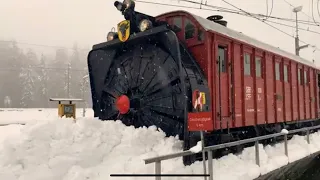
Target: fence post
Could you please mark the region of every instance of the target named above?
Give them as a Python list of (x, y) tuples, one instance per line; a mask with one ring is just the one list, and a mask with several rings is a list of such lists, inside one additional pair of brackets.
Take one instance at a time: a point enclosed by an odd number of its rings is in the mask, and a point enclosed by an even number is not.
[(288, 138), (286, 133), (284, 136), (284, 144), (285, 154), (289, 159), (288, 152)]
[(212, 156), (212, 150), (209, 150), (208, 153), (208, 169), (209, 173), (210, 177), (209, 175), (209, 180), (213, 180), (213, 156), (212, 158), (213, 154)]
[(310, 143), (310, 132), (311, 131), (307, 130), (307, 141), (309, 145)]
[(256, 163), (259, 167), (260, 166), (260, 162), (259, 151), (259, 142), (257, 141), (255, 141), (255, 155)]
[(156, 161), (155, 164), (155, 173), (156, 175), (155, 179), (157, 180), (161, 180), (161, 176), (156, 176), (162, 174), (161, 173), (161, 161)]

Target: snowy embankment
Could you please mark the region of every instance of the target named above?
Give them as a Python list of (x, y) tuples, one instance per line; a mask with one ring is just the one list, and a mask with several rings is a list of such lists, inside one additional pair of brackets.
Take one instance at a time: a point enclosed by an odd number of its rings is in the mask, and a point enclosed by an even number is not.
[[(4, 108), (0, 109), (0, 126), (1, 124), (20, 123), (26, 123), (31, 121), (48, 120), (53, 120), (57, 119), (58, 113), (58, 109), (56, 108), (32, 108), (28, 109), (12, 108)], [(83, 109), (81, 108), (77, 108), (76, 111), (76, 117), (82, 117), (83, 115)], [(93, 113), (92, 109), (86, 109), (85, 112), (86, 117), (93, 117)]]
[[(0, 127), (0, 179), (21, 180), (55, 180), (59, 179), (64, 180), (78, 180), (137, 179), (143, 179), (139, 177), (112, 178), (109, 174), (118, 173), (154, 173), (154, 164), (145, 165), (143, 159), (160, 155), (177, 152), (182, 150), (182, 143), (174, 137), (166, 138), (162, 132), (157, 131), (155, 127), (134, 129), (133, 127), (126, 127), (120, 122), (107, 121), (103, 122), (93, 118), (79, 118), (76, 123), (68, 119), (49, 118), (44, 121), (38, 116), (39, 121), (31, 121), (24, 126), (14, 125)], [(311, 145), (308, 145), (304, 137), (296, 136), (289, 142), (289, 161), (284, 152), (284, 145), (281, 143), (273, 147), (269, 146), (265, 147), (260, 146), (260, 157), (261, 167), (255, 166), (255, 151), (253, 147), (247, 148), (239, 155), (228, 155), (213, 161), (214, 175), (214, 180), (250, 180), (275, 169), (288, 163), (306, 156), (309, 154), (320, 150), (320, 133), (315, 133), (310, 136)], [(190, 166), (184, 167), (180, 158), (162, 161), (162, 173), (202, 173), (202, 162), (197, 162)], [(171, 177), (166, 179), (174, 180), (181, 179), (202, 179), (193, 177)], [(0, 112), (0, 123), (3, 118)], [(56, 113), (52, 116), (56, 117)], [(150, 177), (146, 179), (154, 179)]]

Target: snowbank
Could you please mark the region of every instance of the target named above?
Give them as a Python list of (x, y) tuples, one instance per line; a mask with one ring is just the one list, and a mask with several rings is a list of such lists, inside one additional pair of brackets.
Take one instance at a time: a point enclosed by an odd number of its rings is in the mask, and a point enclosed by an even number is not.
[[(58, 112), (57, 108), (31, 108), (27, 109), (17, 108), (4, 108), (0, 109), (0, 125), (2, 124), (15, 123), (27, 123), (32, 121), (45, 120), (53, 120), (57, 119), (58, 113)], [(85, 109), (86, 111), (85, 116), (88, 117), (93, 117), (93, 110), (88, 108), (89, 109)], [(76, 116), (78, 117), (82, 117), (83, 109), (81, 108), (77, 108), (76, 111)]]
[[(6, 136), (0, 147), (0, 179), (21, 180), (101, 180), (116, 179), (110, 177), (110, 174), (117, 173), (154, 173), (154, 164), (145, 165), (143, 159), (160, 155), (177, 152), (182, 150), (182, 143), (176, 138), (172, 137), (168, 138), (161, 132), (157, 131), (155, 127), (134, 129), (133, 127), (126, 127), (120, 122), (107, 121), (103, 122), (92, 118), (80, 118), (76, 123), (67, 119), (58, 119), (42, 121), (33, 121), (22, 127), (15, 125), (16, 132)], [(308, 145), (304, 137), (296, 136), (289, 142), (289, 160), (284, 154), (284, 146), (281, 142), (273, 147), (269, 146), (265, 147), (260, 146), (260, 155), (261, 167), (255, 166), (255, 152), (254, 147), (247, 148), (239, 155), (230, 154), (219, 159), (213, 161), (214, 180), (250, 180), (275, 169), (288, 163), (301, 158), (320, 149), (320, 133), (315, 133), (310, 136), (311, 145)], [(181, 158), (162, 161), (162, 173), (203, 173), (201, 162), (197, 162), (190, 166), (183, 166)], [(171, 177), (162, 179), (178, 180), (179, 179), (202, 179), (191, 177)], [(127, 177), (118, 179), (135, 180), (141, 179), (141, 177)]]

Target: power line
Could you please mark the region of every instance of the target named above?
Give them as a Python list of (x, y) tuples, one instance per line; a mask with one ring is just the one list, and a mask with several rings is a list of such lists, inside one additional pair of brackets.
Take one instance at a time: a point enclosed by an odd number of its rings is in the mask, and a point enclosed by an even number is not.
[[(288, 27), (295, 28), (295, 26), (293, 26), (281, 23), (272, 21), (270, 20), (265, 20), (268, 22), (280, 25)], [(307, 31), (311, 33), (319, 34), (320, 36), (320, 32), (314, 31), (307, 29), (301, 28), (297, 28), (300, 30)]]
[[(214, 12), (220, 12), (236, 14), (252, 18), (252, 17), (240, 11), (237, 11), (233, 9), (223, 8), (225, 7), (214, 6), (206, 4), (202, 4), (197, 2), (192, 1), (180, 0), (178, 1), (182, 1), (195, 4), (200, 5), (200, 7), (195, 7), (189, 6), (179, 5), (164, 3), (153, 2), (140, 0), (136, 0), (136, 2), (144, 3), (146, 4), (161, 5), (165, 6), (176, 7), (192, 9), (197, 9), (209, 11)], [(270, 16), (268, 16), (261, 14), (251, 13), (249, 14), (254, 15), (263, 18), (267, 18), (274, 19), (291, 22), (295, 22), (296, 20), (294, 19), (278, 17), (269, 15)], [(320, 26), (309, 21), (302, 20), (298, 20), (299, 23), (307, 25), (316, 26)], [(204, 8), (201, 6), (205, 6), (210, 7), (212, 8)]]
[[(256, 17), (251, 15), (251, 14), (244, 10), (243, 10), (240, 8), (230, 3), (225, 0), (221, 0), (224, 2), (235, 8), (244, 12), (256, 19), (262, 22), (275, 29), (289, 36), (294, 38), (295, 37), (291, 35), (284, 31), (283, 31), (280, 29), (265, 22)], [(305, 42), (299, 39), (299, 41), (303, 43), (307, 44), (309, 44)], [(320, 50), (320, 49), (316, 48), (318, 50)]]
[[(191, 9), (197, 9), (209, 11), (214, 11), (223, 12), (234, 13), (238, 14), (242, 12), (238, 11), (233, 11), (235, 10), (225, 8), (224, 10), (220, 9), (215, 9), (203, 8), (202, 5), (206, 5), (204, 4), (198, 4), (201, 5), (201, 7), (195, 7), (189, 6), (179, 5), (164, 3), (152, 2), (140, 0), (136, 0), (136, 2), (139, 2), (147, 4), (159, 5), (175, 7)], [(215, 6), (218, 8), (221, 8), (217, 6)]]
[[(205, 6), (217, 9), (223, 10), (227, 11), (225, 12), (232, 11), (234, 13), (242, 15), (248, 16), (247, 11), (236, 11), (232, 9), (222, 7), (218, 6), (209, 5), (207, 4), (202, 4)], [(263, 18), (267, 18), (265, 17), (272, 18), (282, 20), (294, 22), (296, 21), (295, 19), (291, 19), (278, 17), (271, 16), (271, 14), (268, 16), (262, 14), (250, 13), (249, 12), (250, 16), (256, 15), (254, 16), (259, 16)], [(180, 0), (178, 1), (186, 2), (198, 5), (202, 5), (198, 2), (197, 2), (189, 0)], [(320, 26), (316, 23), (317, 24), (311, 24), (311, 22), (310, 21), (298, 20), (298, 22), (306, 24), (307, 23), (309, 23), (309, 25), (313, 25)], [(245, 14), (243, 14), (240, 12), (245, 12)]]
[[(206, 6), (212, 8), (217, 8), (218, 10), (211, 9), (207, 9), (194, 7), (179, 5), (170, 4), (164, 3), (151, 2), (140, 0), (136, 0), (136, 2), (138, 2), (150, 4), (161, 5), (168, 6), (185, 8), (198, 9), (212, 11), (217, 11), (224, 12), (233, 13), (249, 17), (254, 18), (260, 21), (277, 30), (293, 38), (294, 38), (294, 36), (289, 34), (286, 32), (268, 23), (264, 22), (264, 20), (256, 17), (257, 16), (272, 18), (280, 20), (283, 20), (292, 22), (296, 21), (293, 19), (285, 18), (269, 16), (264, 15), (260, 14), (251, 13), (241, 9), (223, 0), (224, 2), (234, 7), (241, 11), (236, 11), (232, 9), (225, 8), (217, 6), (207, 5), (209, 4), (203, 4), (189, 0), (178, 0), (181, 1), (199, 5), (202, 6)], [(297, 21), (303, 24), (313, 25), (317, 26), (319, 25), (313, 24), (312, 24), (308, 21)], [(317, 32), (308, 30), (307, 31), (318, 34)], [(298, 40), (301, 42), (307, 44), (309, 44), (301, 40)], [(246, 14), (244, 14), (240, 13), (242, 12)], [(307, 30), (305, 29), (300, 29), (303, 30)], [(320, 49), (316, 48), (318, 50), (320, 50)]]
[(236, 6), (224, 0), (221, 0), (224, 2), (237, 9), (242, 11), (252, 17), (262, 22), (275, 29), (291, 37), (295, 37), (283, 31), (278, 28), (267, 23), (256, 17), (252, 15), (250, 15), (252, 14), (248, 12), (240, 8), (239, 8)]
[(266, 0), (266, 5), (267, 9), (266, 18), (264, 20), (270, 19), (269, 18), (271, 15), (273, 10), (274, 2), (273, 0), (272, 1), (272, 6), (270, 11), (270, 15), (268, 12), (269, 8), (268, 7), (269, 2), (268, 4), (268, 0)]
[(317, 11), (320, 18), (320, 9), (319, 11), (320, 0), (318, 0), (317, 3)]
[[(42, 70), (63, 70), (67, 71), (68, 69), (69, 68), (64, 68), (48, 67), (42, 67), (36, 66), (33, 66), (29, 67), (20, 67), (10, 68), (12, 67), (8, 68), (0, 68), (0, 71), (14, 71), (29, 70), (33, 70), (37, 69)], [(70, 71), (81, 71), (83, 72), (88, 71), (88, 70), (84, 68), (82, 69), (71, 68)]]
[(312, 17), (314, 22), (316, 23), (316, 21), (314, 17), (314, 0), (312, 0)]
[(2, 40), (0, 40), (0, 42), (9, 43), (13, 43), (27, 45), (33, 46), (44, 47), (54, 48), (61, 49), (66, 49), (76, 51), (74, 50), (86, 51), (90, 51), (90, 49), (76, 49), (67, 47), (59, 46), (48, 45), (38, 44), (29, 43), (16, 41)]

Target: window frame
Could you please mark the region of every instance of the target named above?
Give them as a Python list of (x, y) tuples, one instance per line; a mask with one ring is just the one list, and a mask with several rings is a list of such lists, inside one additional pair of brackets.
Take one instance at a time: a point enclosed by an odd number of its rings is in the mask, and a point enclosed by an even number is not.
[[(290, 74), (289, 71), (290, 73), (290, 68), (288, 63), (284, 63), (283, 66), (283, 82), (286, 83), (290, 83)], [(285, 70), (286, 68), (286, 72), (285, 74)], [(287, 79), (285, 79), (286, 76)]]
[[(244, 50), (243, 57), (243, 61), (242, 59), (243, 65), (243, 75), (246, 76), (252, 76), (252, 61), (253, 53), (252, 53), (245, 51)], [(249, 57), (249, 67), (246, 68), (246, 65), (248, 65), (246, 57), (247, 54)], [(249, 72), (248, 72), (249, 74), (247, 74), (247, 70), (249, 70)]]
[(309, 86), (309, 81), (310, 83), (309, 77), (310, 79), (309, 72), (309, 68), (307, 67), (305, 67), (303, 71), (304, 71), (304, 76), (303, 74), (304, 78), (304, 85)]
[[(183, 14), (177, 14), (169, 16), (166, 17), (167, 21), (170, 25), (172, 27), (177, 24), (175, 19), (179, 17), (179, 21), (181, 21), (181, 29), (178, 33), (177, 31), (176, 33), (179, 39), (183, 41), (189, 46), (204, 44), (206, 40), (207, 32), (192, 16), (190, 16)], [(192, 38), (190, 38), (186, 39), (186, 31), (187, 33), (185, 26), (188, 21), (193, 25), (194, 31)]]
[(302, 67), (297, 66), (299, 67), (297, 69), (298, 73), (297, 71), (298, 81), (298, 85), (300, 85), (300, 86), (304, 84), (304, 80), (302, 71), (303, 71)]
[[(194, 37), (198, 37), (197, 28), (196, 24), (190, 19), (186, 17), (184, 17), (183, 20), (184, 24), (183, 22), (183, 32), (184, 36), (183, 34), (185, 40), (190, 40), (196, 38)], [(186, 25), (187, 27), (187, 22), (192, 25), (193, 33), (191, 37), (187, 38), (187, 33), (188, 31)]]
[[(262, 80), (263, 76), (263, 57), (258, 55), (256, 55), (255, 58), (255, 74), (256, 78), (261, 78)], [(258, 58), (260, 62), (260, 67), (259, 65), (260, 71), (260, 76), (257, 76), (257, 58)]]
[[(218, 50), (217, 54), (218, 54), (217, 58), (219, 58), (220, 52), (219, 50), (222, 49), (224, 49), (224, 65), (225, 65), (224, 69), (225, 71), (220, 70), (219, 72), (219, 66), (217, 67), (217, 71), (220, 73), (227, 73), (228, 71), (228, 46), (222, 45), (223, 44), (218, 44), (217, 48)], [(221, 66), (220, 67), (221, 69)]]
[[(274, 66), (274, 72), (275, 80), (277, 81), (281, 81), (281, 69), (280, 71), (281, 67), (281, 62), (277, 61), (275, 61)], [(278, 68), (277, 66), (278, 64)]]

